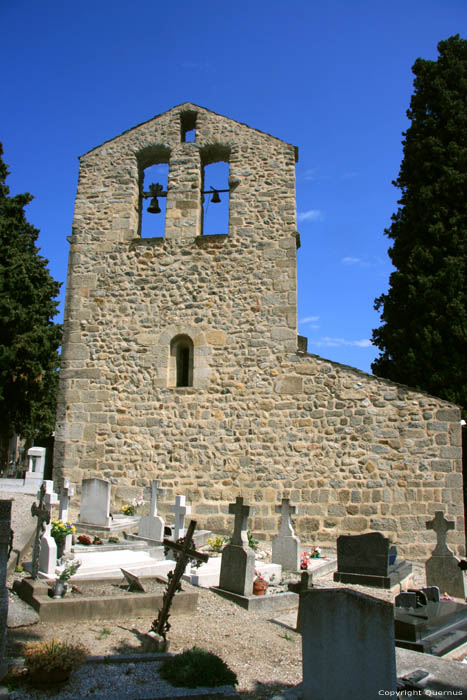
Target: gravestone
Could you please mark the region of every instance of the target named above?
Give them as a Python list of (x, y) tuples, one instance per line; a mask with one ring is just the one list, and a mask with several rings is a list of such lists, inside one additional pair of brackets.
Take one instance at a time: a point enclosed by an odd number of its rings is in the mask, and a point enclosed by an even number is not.
[(30, 486), (36, 486), (38, 490), (44, 478), (45, 464), (46, 448), (42, 447), (32, 447), (27, 451), (28, 459), (28, 470), (25, 474), (25, 479), (24, 484)]
[(7, 567), (10, 550), (12, 542), (11, 519), (12, 500), (0, 500), (0, 682), (4, 677), (8, 670), (8, 665), (4, 663), (6, 640), (8, 609), (8, 590), (6, 587)]
[(280, 506), (276, 506), (275, 511), (281, 514), (281, 523), (278, 535), (272, 539), (272, 562), (281, 565), (283, 569), (290, 571), (298, 571), (300, 566), (300, 542), (299, 537), (295, 536), (291, 520), (291, 516), (297, 512), (297, 507), (290, 505), (289, 499), (283, 498)]
[[(74, 489), (70, 486), (70, 482), (69, 478), (64, 478), (59, 498), (59, 519), (66, 524), (68, 521), (68, 513), (70, 497), (74, 495)], [(65, 540), (64, 549), (65, 554), (71, 552), (72, 540), (72, 534), (66, 536)]]
[(439, 590), (435, 587), (427, 587), (418, 591), (412, 591), (399, 594), (395, 601), (395, 640), (396, 646), (438, 656), (443, 656), (467, 642), (467, 605), (440, 599)]
[(445, 592), (454, 597), (465, 600), (467, 593), (466, 572), (462, 571), (458, 564), (459, 562), (447, 545), (446, 540), (447, 534), (449, 530), (453, 530), (455, 526), (454, 522), (447, 520), (441, 511), (437, 511), (433, 520), (426, 522), (426, 528), (435, 530), (437, 538), (437, 544), (430, 557), (425, 563), (426, 581), (428, 586), (438, 586), (441, 592)]
[(191, 506), (185, 504), (185, 496), (181, 495), (177, 495), (175, 504), (169, 507), (174, 514), (174, 522), (173, 537), (174, 541), (186, 536), (185, 521), (185, 516), (191, 514)]
[(408, 578), (412, 573), (412, 565), (404, 560), (398, 562), (396, 548), (390, 545), (390, 540), (377, 531), (360, 535), (340, 535), (337, 540), (337, 570), (334, 574), (334, 581), (383, 588), (391, 588)]
[(248, 544), (248, 519), (250, 507), (243, 504), (243, 497), (237, 497), (235, 504), (229, 504), (229, 513), (235, 515), (234, 530), (230, 543), (224, 547), (222, 553), (219, 588), (243, 596), (252, 596), (255, 565), (255, 554)]
[[(38, 564), (39, 571), (49, 577), (54, 577), (57, 564), (57, 545), (55, 540), (51, 533), (52, 524), (49, 516), (49, 520), (45, 524), (45, 529), (40, 541), (40, 548)], [(44, 481), (45, 491), (43, 502), (46, 509), (50, 512), (52, 506), (58, 504), (58, 498), (53, 489), (53, 481)]]
[(382, 696), (396, 696), (396, 663), (395, 659), (393, 606), (388, 602), (347, 589), (312, 589), (300, 593), (300, 609), (303, 659), (303, 700), (342, 700), (353, 697), (363, 700), (373, 700)]
[(164, 489), (160, 489), (160, 480), (152, 480), (151, 491), (151, 498), (149, 510), (149, 514), (140, 519), (138, 530), (138, 536), (153, 540), (160, 542), (164, 539), (164, 532), (165, 524), (163, 518), (157, 515), (157, 505), (158, 497), (164, 493)]
[(46, 495), (50, 495), (52, 481), (44, 481), (41, 485), (38, 493), (39, 505), (34, 502), (31, 507), (31, 515), (38, 518), (34, 540), (32, 556), (31, 578), (36, 579), (38, 575), (41, 544), (41, 540), (44, 534), (46, 526), (50, 523), (50, 498), (46, 499)]
[(109, 527), (111, 523), (110, 510), (110, 483), (100, 478), (91, 478), (82, 480), (80, 509), (79, 518), (79, 522), (104, 527)]

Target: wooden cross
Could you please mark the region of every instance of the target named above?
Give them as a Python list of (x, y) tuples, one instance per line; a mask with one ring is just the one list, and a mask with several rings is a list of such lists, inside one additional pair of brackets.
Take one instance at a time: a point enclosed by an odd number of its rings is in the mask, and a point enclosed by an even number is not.
[(192, 520), (188, 528), (186, 536), (177, 542), (166, 539), (163, 542), (165, 548), (174, 550), (177, 563), (174, 571), (169, 572), (167, 589), (164, 594), (162, 607), (159, 612), (157, 619), (153, 621), (151, 629), (157, 634), (166, 639), (166, 635), (170, 627), (168, 620), (170, 613), (170, 609), (175, 593), (182, 588), (180, 581), (187, 565), (190, 560), (194, 560), (200, 564), (208, 561), (209, 555), (197, 552), (193, 543), (193, 535), (197, 522)]
[(442, 511), (437, 511), (433, 520), (426, 522), (426, 528), (435, 530), (437, 538), (437, 544), (435, 549), (432, 554), (435, 552), (438, 556), (441, 552), (447, 552), (451, 553), (448, 546), (447, 547), (446, 539), (448, 531), (455, 528), (455, 523), (446, 519)]
[(40, 541), (43, 533), (43, 524), (49, 524), (51, 511), (44, 503), (44, 501), (46, 494), (46, 486), (43, 481), (39, 493), (39, 506), (34, 502), (31, 507), (31, 515), (38, 518), (33, 548), (31, 578), (36, 579), (38, 575), (39, 567)]
[(234, 532), (232, 536), (230, 544), (235, 545), (244, 546), (248, 546), (248, 536), (247, 532), (248, 526), (248, 518), (251, 507), (243, 505), (243, 497), (237, 497), (235, 503), (229, 504), (229, 513), (235, 515), (234, 528)]

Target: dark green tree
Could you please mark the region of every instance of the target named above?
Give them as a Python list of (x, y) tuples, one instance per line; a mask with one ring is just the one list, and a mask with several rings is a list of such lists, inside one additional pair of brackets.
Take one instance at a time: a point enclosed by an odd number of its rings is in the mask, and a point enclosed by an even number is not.
[(382, 352), (372, 365), (374, 374), (402, 383), (467, 407), (467, 298), (466, 275), (467, 235), (467, 42), (456, 35), (438, 44), (439, 57), (436, 61), (417, 59), (412, 69), (415, 75), (413, 96), (407, 114), (411, 124), (403, 136), (403, 158), (398, 178), (393, 184), (401, 190), (400, 207), (392, 217), (392, 225), (385, 232), (394, 242), (388, 253), (396, 270), (391, 274), (388, 292), (375, 300), (375, 308), (380, 311), (383, 324), (373, 332), (373, 342)]
[(2, 158), (3, 149), (0, 143), (0, 416), (0, 468), (4, 468), (7, 456), (6, 452), (10, 436), (15, 432), (29, 441), (41, 436), (48, 436), (54, 427), (59, 358), (58, 350), (61, 340), (61, 326), (53, 323), (52, 319), (57, 313), (58, 302), (53, 300), (59, 292), (60, 284), (53, 280), (47, 268), (48, 261), (39, 255), (39, 248), (35, 245), (39, 232), (26, 220), (24, 208), (33, 198), (29, 193), (9, 196), (9, 189), (5, 183), (9, 171)]

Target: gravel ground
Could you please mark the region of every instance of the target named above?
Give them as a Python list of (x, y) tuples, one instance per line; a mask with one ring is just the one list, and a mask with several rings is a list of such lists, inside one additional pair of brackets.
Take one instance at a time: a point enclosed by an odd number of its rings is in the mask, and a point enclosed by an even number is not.
[[(195, 588), (199, 595), (197, 610), (193, 614), (170, 618), (172, 625), (168, 635), (171, 653), (177, 653), (196, 645), (220, 656), (238, 676), (237, 691), (244, 700), (265, 700), (279, 694), (287, 696), (289, 700), (300, 695), (300, 684), (302, 679), (301, 658), (301, 637), (289, 627), (271, 621), (271, 614), (260, 614), (249, 612), (205, 589)], [(70, 683), (56, 694), (34, 691), (24, 685), (10, 694), (11, 700), (44, 700), (52, 697), (56, 700), (79, 700), (90, 696), (95, 700), (124, 700), (128, 698), (151, 698), (182, 694), (179, 689), (157, 685), (157, 664), (153, 662), (127, 662), (116, 665), (102, 664), (88, 664), (74, 672)], [(39, 623), (7, 630), (7, 656), (19, 657), (26, 641), (56, 639), (82, 643), (92, 655), (140, 654), (143, 635), (151, 629), (152, 617), (138, 617), (124, 620), (84, 621), (80, 624)], [(352, 586), (355, 590), (392, 601), (395, 596), (388, 591)], [(425, 585), (424, 566), (414, 565), (414, 588)], [(272, 615), (283, 623), (294, 626), (296, 611)], [(340, 587), (332, 579), (332, 573), (315, 580), (317, 585), (327, 587)], [(24, 499), (24, 508), (30, 508), (30, 500)], [(15, 576), (7, 579), (10, 587)], [(190, 589), (190, 584), (184, 584), (184, 589)], [(268, 548), (261, 542), (262, 549)]]

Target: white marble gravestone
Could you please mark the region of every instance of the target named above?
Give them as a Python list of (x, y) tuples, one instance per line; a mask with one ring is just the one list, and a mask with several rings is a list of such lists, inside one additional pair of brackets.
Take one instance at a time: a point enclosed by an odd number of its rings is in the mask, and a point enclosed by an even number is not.
[(300, 593), (300, 610), (302, 641), (303, 687), (302, 700), (342, 700), (353, 697), (363, 700), (375, 700), (380, 697), (396, 697), (396, 667), (393, 604), (349, 589), (310, 589)]
[(32, 447), (27, 451), (28, 459), (28, 470), (25, 474), (24, 484), (29, 486), (33, 485), (39, 489), (44, 477), (45, 466), (46, 448), (42, 447)]
[[(45, 525), (45, 530), (40, 541), (39, 564), (39, 571), (48, 577), (54, 577), (55, 571), (57, 564), (57, 547), (56, 542), (51, 533), (52, 521)], [(51, 507), (58, 504), (58, 498), (56, 494), (53, 490), (53, 481), (45, 481), (46, 492), (43, 501), (45, 507), (51, 510)]]
[(79, 518), (79, 522), (102, 527), (109, 527), (111, 523), (110, 510), (110, 483), (100, 478), (91, 478), (87, 479), (83, 479), (81, 489), (81, 500)]
[(175, 523), (174, 521), (173, 540), (176, 541), (180, 538), (185, 537), (186, 533), (185, 522), (185, 516), (191, 514), (191, 506), (185, 504), (185, 496), (177, 495), (175, 504), (169, 507), (174, 514)]
[[(69, 478), (64, 478), (59, 498), (59, 519), (66, 523), (68, 522), (68, 512), (70, 497), (74, 495), (74, 488), (70, 484)], [(72, 541), (72, 535), (66, 535), (64, 549), (64, 553), (68, 553), (71, 551)]]
[(276, 506), (276, 512), (281, 513), (281, 523), (279, 533), (272, 541), (272, 562), (281, 565), (283, 569), (291, 571), (298, 571), (300, 567), (300, 542), (299, 537), (295, 536), (291, 520), (291, 516), (297, 512), (297, 507), (290, 505), (289, 499), (283, 498), (280, 506)]
[(151, 491), (151, 499), (150, 503), (149, 514), (142, 517), (140, 520), (138, 528), (138, 536), (153, 540), (160, 542), (164, 539), (164, 532), (165, 524), (163, 518), (157, 515), (157, 505), (158, 497), (164, 493), (164, 489), (160, 489), (160, 480), (152, 480)]

